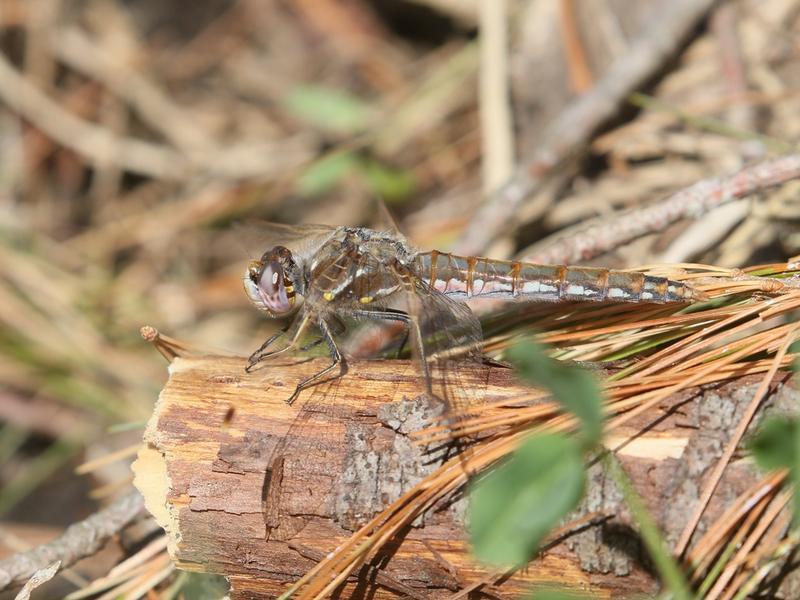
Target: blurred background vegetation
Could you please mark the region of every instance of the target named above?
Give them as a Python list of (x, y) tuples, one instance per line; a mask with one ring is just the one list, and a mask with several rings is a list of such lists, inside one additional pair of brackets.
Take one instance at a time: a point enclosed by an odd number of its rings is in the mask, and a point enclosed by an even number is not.
[[(509, 37), (480, 38), (500, 52), (482, 52), (478, 40), (497, 16), (467, 0), (206, 0), (184, 3), (149, 0), (0, 0), (0, 515), (3, 544), (9, 552), (33, 545), (93, 511), (101, 499), (120, 493), (130, 480), (127, 461), (112, 462), (82, 478), (73, 473), (78, 464), (135, 445), (166, 375), (164, 361), (138, 334), (144, 324), (204, 348), (249, 354), (274, 327), (250, 307), (241, 289), (241, 275), (252, 247), (229, 227), (239, 219), (358, 225), (380, 224), (378, 201), (385, 202), (411, 241), (418, 247), (448, 249), (461, 239), (484, 199), (540, 146), (542, 135), (569, 103), (592, 87), (666, 5), (689, 5), (655, 0), (520, 0), (496, 3)], [(580, 158), (569, 162), (522, 204), (484, 252), (503, 259), (584, 220), (653, 202), (685, 186), (795, 147), (800, 134), (800, 0), (742, 0), (719, 3), (666, 58), (640, 96), (621, 103), (615, 117), (585, 142)], [(694, 223), (680, 223), (595, 260), (596, 264), (618, 267), (665, 261), (696, 261), (728, 266), (783, 260), (800, 252), (800, 187), (790, 184), (767, 197), (734, 202)], [(491, 102), (496, 93), (509, 99), (510, 119)], [(507, 89), (492, 82), (507, 72)]]

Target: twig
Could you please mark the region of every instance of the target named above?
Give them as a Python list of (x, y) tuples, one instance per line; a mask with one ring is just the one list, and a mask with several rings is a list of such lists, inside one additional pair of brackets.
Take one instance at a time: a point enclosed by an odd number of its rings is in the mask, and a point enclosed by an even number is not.
[(726, 235), (749, 215), (752, 207), (750, 200), (742, 199), (716, 208), (686, 228), (657, 259), (657, 262), (670, 263), (686, 262), (691, 258), (710, 248), (717, 248), (725, 239)]
[(724, 203), (800, 177), (800, 154), (793, 154), (747, 167), (730, 176), (703, 180), (672, 195), (655, 205), (618, 214), (611, 220), (603, 220), (572, 230), (567, 234), (553, 241), (546, 240), (523, 252), (524, 260), (545, 263), (572, 263), (589, 259), (618, 247), (645, 234), (663, 230), (666, 226), (683, 218), (695, 218)]
[(508, 181), (491, 196), (477, 212), (456, 248), (458, 253), (475, 254), (482, 252), (497, 235), (512, 222), (520, 205), (542, 185), (557, 168), (564, 165), (583, 149), (586, 142), (601, 125), (614, 115), (629, 94), (649, 79), (680, 46), (686, 36), (711, 7), (715, 0), (680, 0), (664, 4), (665, 9), (654, 15), (649, 24), (631, 44), (629, 50), (614, 63), (594, 88), (571, 103), (555, 120), (542, 137), (542, 141), (532, 155), (522, 162)]
[(60, 561), (55, 561), (55, 562), (43, 569), (37, 571), (25, 584), (15, 598), (15, 600), (29, 600), (33, 590), (39, 587), (53, 578), (59, 570), (61, 565)]
[(25, 582), (35, 573), (60, 559), (63, 567), (70, 566), (80, 559), (93, 554), (101, 548), (108, 538), (115, 534), (139, 514), (144, 505), (143, 497), (137, 491), (133, 491), (101, 510), (82, 521), (71, 525), (58, 539), (0, 561), (0, 592), (11, 585)]

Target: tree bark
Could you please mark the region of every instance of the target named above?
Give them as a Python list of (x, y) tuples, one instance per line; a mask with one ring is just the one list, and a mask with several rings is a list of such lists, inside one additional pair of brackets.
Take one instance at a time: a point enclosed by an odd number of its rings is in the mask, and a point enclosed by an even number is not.
[[(232, 598), (272, 598), (311, 568), (376, 513), (437, 467), (436, 459), (408, 435), (422, 428), (441, 408), (424, 399), (417, 367), (404, 361), (351, 361), (346, 376), (305, 390), (291, 407), (285, 403), (299, 380), (322, 369), (328, 361), (314, 360), (291, 364), (270, 364), (246, 375), (242, 358), (208, 356), (175, 359), (169, 367), (170, 377), (159, 398), (134, 467), (137, 485), (151, 511), (170, 537), (169, 551), (180, 568), (225, 574), (232, 582)], [(756, 380), (737, 381), (728, 394), (723, 390), (690, 391), (606, 437), (609, 447), (630, 438), (617, 454), (670, 541), (685, 523), (704, 475), (720, 452), (738, 409), (745, 404)], [(535, 583), (557, 583), (590, 590), (596, 598), (651, 594), (657, 589), (620, 496), (597, 464), (590, 469), (586, 500), (572, 518), (583, 518), (583, 530), (553, 541), (529, 569), (481, 588), (490, 597), (519, 597)], [(471, 560), (463, 522), (465, 499), (457, 498), (447, 506), (439, 507), (384, 548), (378, 558), (349, 578), (340, 597), (445, 597), (491, 575)], [(527, 392), (508, 369), (493, 365), (471, 384), (483, 386), (485, 398), (513, 398)], [(715, 496), (729, 499), (756, 479), (750, 465), (732, 465)], [(712, 502), (708, 515), (718, 515), (722, 507)]]

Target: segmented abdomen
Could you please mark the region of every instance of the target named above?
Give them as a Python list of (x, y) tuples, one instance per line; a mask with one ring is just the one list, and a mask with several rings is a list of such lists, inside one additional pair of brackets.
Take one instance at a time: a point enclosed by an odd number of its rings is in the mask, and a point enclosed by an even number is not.
[(417, 272), (439, 291), (448, 295), (464, 298), (487, 296), (514, 298), (519, 297), (537, 301), (556, 301), (561, 300), (643, 302), (659, 303), (674, 302), (686, 302), (699, 299), (700, 295), (690, 287), (679, 282), (638, 272), (627, 272), (598, 268), (541, 265), (516, 261), (505, 261), (474, 257), (467, 257), (432, 251), (417, 254), (416, 259)]

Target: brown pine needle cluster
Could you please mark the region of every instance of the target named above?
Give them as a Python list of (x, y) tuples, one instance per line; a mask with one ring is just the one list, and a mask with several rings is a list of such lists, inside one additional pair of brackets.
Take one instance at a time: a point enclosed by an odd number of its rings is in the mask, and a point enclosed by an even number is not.
[[(542, 331), (539, 339), (554, 345), (558, 357), (578, 361), (616, 361), (603, 380), (606, 399), (607, 439), (635, 416), (662, 405), (677, 393), (693, 387), (736, 379), (746, 375), (763, 374), (763, 379), (723, 457), (703, 491), (701, 504), (681, 539), (677, 554), (681, 554), (718, 482), (721, 475), (778, 372), (786, 372), (798, 355), (787, 352), (791, 343), (799, 338), (800, 324), (794, 316), (800, 305), (800, 284), (798, 264), (792, 261), (735, 271), (697, 265), (681, 265), (680, 270), (658, 271), (676, 279), (689, 280), (709, 298), (705, 303), (688, 307), (603, 305), (576, 310), (576, 306), (531, 306), (527, 325), (487, 339), (487, 352), (500, 353), (515, 337), (533, 328)], [(444, 425), (435, 425), (421, 432), (421, 443), (461, 436), (485, 435), (460, 457), (453, 458), (390, 505), (285, 592), (300, 598), (324, 598), (413, 520), (463, 486), (471, 474), (479, 473), (513, 451), (521, 439), (533, 430), (573, 430), (577, 423), (541, 391), (532, 390), (529, 396), (482, 404), (458, 422), (455, 432)], [(724, 516), (692, 547), (685, 560), (698, 587), (713, 567), (723, 570), (706, 598), (732, 598), (744, 588), (750, 589), (770, 572), (767, 568), (782, 551), (789, 517), (784, 509), (788, 495), (780, 491), (785, 473), (768, 475), (763, 482), (735, 501)], [(606, 447), (612, 452), (628, 442), (629, 438)], [(719, 557), (725, 547), (737, 550)]]

